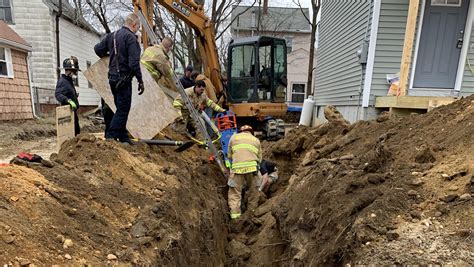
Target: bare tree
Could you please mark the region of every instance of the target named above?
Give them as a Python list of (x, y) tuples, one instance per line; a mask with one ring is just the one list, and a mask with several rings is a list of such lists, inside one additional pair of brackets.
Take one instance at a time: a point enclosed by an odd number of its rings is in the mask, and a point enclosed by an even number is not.
[(305, 18), (311, 26), (310, 52), (309, 58), (308, 71), (307, 88), (312, 90), (307, 90), (306, 95), (307, 98), (312, 91), (313, 69), (315, 49), (316, 33), (318, 24), (317, 23), (317, 17), (320, 10), (321, 4), (321, 0), (311, 0), (312, 14), (311, 21), (303, 11), (301, 5), (300, 0), (293, 0), (296, 5), (300, 8), (301, 12)]
[[(179, 66), (184, 69), (187, 64), (192, 64), (196, 69), (200, 69), (203, 61), (196, 43), (197, 36), (194, 30), (171, 12), (160, 5), (155, 0), (153, 8), (153, 21), (156, 26), (155, 30), (159, 37), (168, 36), (174, 37), (175, 45), (173, 49), (173, 57), (174, 65)], [(108, 1), (106, 0), (68, 0), (75, 6), (77, 16), (82, 16), (100, 31), (104, 31), (110, 33), (120, 26), (123, 21), (122, 17), (128, 12), (133, 11), (133, 5), (131, 0)], [(197, 4), (203, 4), (206, 12), (214, 25), (216, 43), (218, 50), (221, 66), (225, 66), (226, 62), (227, 46), (230, 40), (230, 34), (227, 32), (233, 21), (231, 19), (233, 7), (240, 4), (243, 0), (214, 0), (205, 2), (203, 1)], [(258, 0), (248, 0), (253, 2), (248, 8), (254, 7)]]
[(119, 27), (123, 24), (123, 15), (127, 12), (133, 11), (133, 6), (130, 0), (109, 1), (107, 0), (68, 0), (74, 6), (76, 19), (80, 19), (84, 18), (95, 28), (99, 31), (109, 33)]

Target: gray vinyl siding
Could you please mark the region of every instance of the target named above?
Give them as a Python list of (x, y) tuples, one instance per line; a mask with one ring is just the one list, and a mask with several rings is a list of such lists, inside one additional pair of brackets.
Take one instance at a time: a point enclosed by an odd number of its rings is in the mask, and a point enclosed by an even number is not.
[(372, 79), (372, 84), (370, 94), (370, 105), (373, 105), (375, 96), (386, 96), (389, 86), (386, 81), (386, 74), (394, 74), (400, 71), (401, 60), (404, 42), (406, 23), (408, 12), (409, 0), (382, 0), (380, 14), (377, 40), (375, 53), (373, 74)]
[(370, 20), (367, 28), (367, 19), (371, 17), (371, 1), (353, 1), (323, 0), (321, 8), (321, 18), (319, 26), (319, 41), (317, 55), (317, 61), (315, 81), (315, 94), (316, 105), (358, 105), (359, 99), (359, 91), (363, 77), (362, 69), (357, 57), (356, 52), (366, 36), (370, 39)]
[[(471, 33), (467, 57), (464, 71), (463, 80), (462, 82), (460, 94), (463, 96), (467, 96), (469, 95), (474, 94), (474, 75), (471, 71), (468, 65), (468, 60), (471, 65), (472, 69), (473, 72), (474, 70), (474, 26), (471, 31)], [(474, 4), (471, 0), (470, 4)]]

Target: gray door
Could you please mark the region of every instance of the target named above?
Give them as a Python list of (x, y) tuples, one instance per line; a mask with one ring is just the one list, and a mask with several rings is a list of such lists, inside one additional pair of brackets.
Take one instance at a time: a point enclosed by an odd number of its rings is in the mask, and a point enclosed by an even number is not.
[(470, 0), (426, 0), (426, 5), (423, 22), (413, 85), (417, 88), (441, 88), (450, 89), (454, 88), (462, 44), (462, 39), (464, 32), (469, 4)]

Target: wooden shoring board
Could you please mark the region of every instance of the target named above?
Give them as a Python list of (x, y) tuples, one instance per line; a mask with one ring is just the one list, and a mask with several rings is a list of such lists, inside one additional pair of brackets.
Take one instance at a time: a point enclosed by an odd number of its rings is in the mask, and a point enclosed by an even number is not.
[[(158, 85), (145, 68), (141, 65), (141, 70), (145, 87), (145, 91), (142, 95), (138, 95), (136, 79), (133, 79), (132, 92), (132, 102), (127, 124), (127, 129), (134, 138), (147, 139), (152, 139), (162, 130), (175, 120), (178, 116), (177, 110), (172, 106), (172, 102), (164, 93), (162, 88)], [(94, 88), (114, 112), (116, 110), (112, 94), (108, 80), (108, 57), (101, 59), (92, 65), (88, 70), (84, 71), (84, 75), (92, 84)]]
[(375, 108), (395, 108), (418, 109), (424, 109), (428, 110), (431, 102), (433, 106), (437, 103), (444, 103), (449, 104), (457, 99), (454, 97), (418, 96), (384, 96), (382, 97), (376, 97), (375, 104)]
[(57, 141), (57, 146), (59, 150), (63, 142), (75, 136), (74, 115), (69, 105), (63, 105), (65, 106), (60, 106), (56, 108), (56, 119)]
[(408, 82), (408, 77), (410, 69), (412, 58), (412, 53), (415, 34), (416, 29), (419, 6), (419, 0), (410, 0), (405, 34), (403, 51), (402, 54), (400, 70), (400, 77), (399, 81), (400, 91), (400, 96), (406, 96), (406, 90)]

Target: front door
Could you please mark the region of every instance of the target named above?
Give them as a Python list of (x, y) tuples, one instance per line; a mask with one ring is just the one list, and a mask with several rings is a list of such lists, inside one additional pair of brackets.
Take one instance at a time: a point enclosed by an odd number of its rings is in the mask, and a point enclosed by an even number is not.
[(453, 89), (455, 84), (460, 54), (463, 43), (464, 32), (468, 10), (470, 0), (426, 0), (423, 23), (419, 45), (418, 54), (413, 85), (414, 88), (430, 88)]

